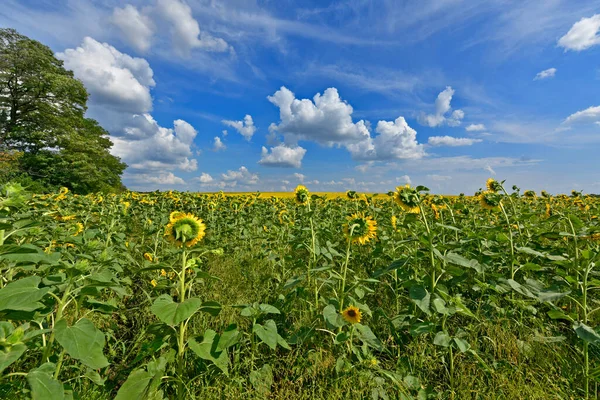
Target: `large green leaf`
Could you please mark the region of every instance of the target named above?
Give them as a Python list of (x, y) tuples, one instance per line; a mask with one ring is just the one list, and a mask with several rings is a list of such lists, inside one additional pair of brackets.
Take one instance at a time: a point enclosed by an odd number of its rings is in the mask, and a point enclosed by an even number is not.
[(38, 301), (43, 298), (50, 289), (51, 288), (37, 288), (42, 279), (37, 276), (31, 276), (10, 283), (0, 290), (0, 310), (33, 311), (44, 306)]
[(471, 268), (480, 273), (484, 273), (484, 267), (476, 260), (472, 259), (470, 260), (456, 253), (448, 252), (444, 258), (448, 263), (455, 264), (464, 267)]
[(382, 344), (380, 340), (379, 340), (368, 326), (357, 323), (355, 326), (359, 334), (359, 338), (366, 344), (371, 347), (378, 350), (382, 350)]
[(425, 288), (421, 285), (412, 285), (409, 291), (409, 295), (411, 299), (420, 309), (428, 315), (431, 315), (430, 308), (430, 295)]
[(191, 338), (188, 343), (190, 348), (201, 358), (205, 360), (210, 361), (221, 370), (224, 374), (228, 376), (228, 356), (226, 350), (220, 351), (217, 350), (220, 339), (216, 332), (210, 329), (205, 332), (203, 341), (200, 343)]
[(167, 364), (173, 360), (175, 353), (173, 349), (168, 352), (157, 360), (149, 362), (147, 366), (147, 371), (141, 368), (133, 371), (119, 390), (114, 400), (129, 400), (133, 399), (140, 400), (155, 400), (162, 399), (163, 395), (159, 388)]
[(254, 324), (253, 328), (253, 332), (266, 344), (271, 348), (275, 350), (278, 344), (284, 348), (290, 349), (288, 344), (278, 333), (276, 323), (272, 320), (267, 320), (264, 325), (258, 324)]
[(330, 304), (326, 306), (323, 310), (323, 315), (326, 322), (333, 327), (336, 328), (343, 326), (344, 324), (343, 318), (341, 316), (337, 311), (335, 307), (335, 306)]
[(574, 323), (573, 328), (579, 338), (591, 344), (595, 344), (596, 345), (600, 344), (600, 335), (592, 328), (583, 323), (578, 321)]
[(53, 374), (55, 370), (55, 364), (51, 363), (46, 363), (38, 368), (31, 370), (27, 375), (27, 380), (31, 388), (32, 400), (60, 400), (65, 399), (65, 395), (62, 383), (61, 383), (53, 378)]
[(55, 335), (56, 339), (63, 347), (70, 356), (81, 361), (85, 365), (93, 369), (104, 368), (110, 364), (103, 354), (103, 350), (105, 343), (105, 335), (99, 330), (98, 330), (90, 320), (83, 318), (74, 325), (69, 327), (64, 319), (59, 320), (55, 326)]
[(165, 294), (158, 297), (154, 302), (151, 308), (151, 310), (162, 322), (172, 326), (174, 326), (186, 320), (199, 310), (202, 304), (201, 300), (197, 298), (191, 298), (186, 300), (182, 303), (175, 303), (171, 297), (171, 296)]
[(0, 352), (0, 373), (4, 371), (4, 369), (20, 358), (27, 349), (27, 345), (20, 343), (15, 345), (14, 345), (7, 348), (3, 348)]

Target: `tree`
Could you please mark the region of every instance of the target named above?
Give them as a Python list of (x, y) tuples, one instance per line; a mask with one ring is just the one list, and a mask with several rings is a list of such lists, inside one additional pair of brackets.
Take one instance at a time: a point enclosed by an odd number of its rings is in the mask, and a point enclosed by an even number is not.
[(22, 172), (50, 186), (65, 186), (77, 193), (87, 193), (91, 191), (118, 189), (122, 187), (120, 176), (127, 166), (109, 152), (112, 145), (107, 132), (94, 120), (85, 117), (88, 94), (81, 82), (74, 78), (72, 71), (64, 69), (62, 61), (57, 59), (47, 46), (21, 35), (12, 29), (0, 29), (0, 152), (20, 151), (22, 155), (19, 159), (19, 167)]

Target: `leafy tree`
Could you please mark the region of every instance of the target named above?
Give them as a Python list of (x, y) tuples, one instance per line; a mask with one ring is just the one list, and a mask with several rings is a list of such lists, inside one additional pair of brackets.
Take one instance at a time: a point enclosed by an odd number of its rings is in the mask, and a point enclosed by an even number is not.
[(121, 189), (120, 175), (127, 166), (109, 152), (112, 144), (106, 131), (94, 120), (85, 117), (86, 106), (88, 95), (82, 83), (74, 78), (72, 71), (68, 71), (47, 46), (21, 35), (12, 29), (0, 29), (0, 151), (17, 151), (23, 153), (19, 160), (19, 169), (25, 174), (50, 186), (65, 186), (77, 193)]

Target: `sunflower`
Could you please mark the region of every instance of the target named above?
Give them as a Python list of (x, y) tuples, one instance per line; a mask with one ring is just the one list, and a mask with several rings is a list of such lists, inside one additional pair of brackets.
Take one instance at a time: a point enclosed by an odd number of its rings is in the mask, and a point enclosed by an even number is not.
[(394, 232), (397, 228), (396, 229), (397, 224), (397, 217), (394, 215), (392, 215), (391, 220), (391, 225), (392, 225)]
[(488, 190), (489, 191), (494, 192), (498, 192), (502, 190), (502, 187), (500, 183), (494, 179), (493, 178), (489, 178), (486, 182), (486, 186)]
[(76, 228), (75, 231), (72, 236), (77, 236), (81, 233), (83, 232), (84, 228), (83, 224), (79, 222), (76, 222), (75, 227)]
[(479, 194), (479, 198), (481, 206), (485, 209), (496, 211), (499, 209), (500, 204), (501, 200), (501, 196), (499, 194), (489, 191), (484, 191)]
[(346, 190), (346, 195), (348, 199), (353, 200), (359, 199), (358, 198), (359, 196), (356, 191), (352, 190), (348, 190), (347, 192)]
[(376, 238), (377, 222), (370, 216), (365, 217), (362, 213), (357, 213), (347, 217), (348, 223), (344, 225), (344, 233), (349, 240), (353, 243), (358, 243), (362, 245), (366, 244), (370, 240)]
[(310, 194), (307, 188), (306, 187), (302, 185), (298, 185), (295, 190), (294, 192), (294, 196), (297, 204), (302, 205), (307, 205), (309, 202), (310, 198)]
[(172, 223), (176, 221), (176, 220), (185, 216), (185, 213), (184, 213), (180, 211), (175, 211), (171, 213), (170, 212), (169, 219), (171, 223)]
[(293, 225), (293, 223), (294, 223), (286, 209), (284, 209), (280, 211), (278, 217), (279, 217), (279, 221), (281, 225), (285, 225), (288, 224)]
[(149, 253), (144, 253), (143, 255), (144, 259), (146, 259), (148, 261), (152, 262), (153, 260), (153, 258), (151, 254)]
[(399, 205), (407, 212), (416, 214), (420, 212), (420, 196), (416, 189), (412, 188), (408, 185), (397, 187), (394, 196), (394, 201)]
[(536, 194), (535, 191), (531, 190), (528, 190), (524, 192), (523, 195), (528, 198), (534, 199), (536, 198)]
[(362, 315), (361, 316), (361, 311), (356, 307), (352, 305), (343, 310), (342, 315), (344, 319), (348, 322), (352, 324), (360, 323)]
[[(198, 218), (191, 214), (179, 213), (177, 219), (173, 220), (166, 226), (164, 235), (177, 246), (180, 247), (185, 243), (186, 247), (191, 247), (204, 238), (206, 226), (201, 219)], [(171, 213), (172, 216), (175, 213)]]
[(552, 209), (549, 203), (546, 203), (545, 206), (545, 212), (546, 218), (550, 218), (548, 217), (552, 216)]

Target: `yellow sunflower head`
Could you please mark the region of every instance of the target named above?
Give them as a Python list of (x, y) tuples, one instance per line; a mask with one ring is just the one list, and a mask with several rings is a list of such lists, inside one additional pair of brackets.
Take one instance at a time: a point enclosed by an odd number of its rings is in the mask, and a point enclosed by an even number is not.
[(171, 223), (184, 216), (186, 214), (180, 211), (175, 211), (171, 213), (170, 212), (169, 219)]
[(153, 258), (151, 254), (149, 253), (144, 253), (143, 255), (144, 259), (146, 259), (148, 261), (152, 262), (153, 260)]
[(502, 190), (502, 187), (500, 183), (494, 179), (493, 178), (489, 178), (486, 182), (486, 186), (488, 191), (494, 192), (498, 192)]
[(488, 191), (484, 191), (479, 194), (479, 198), (481, 206), (485, 209), (495, 211), (499, 210), (502, 197), (498, 194), (494, 192)]
[(360, 323), (362, 316), (361, 311), (356, 307), (352, 305), (343, 310), (342, 315), (344, 319), (348, 322), (352, 324)]
[(421, 198), (417, 190), (411, 187), (407, 184), (408, 185), (397, 187), (394, 196), (394, 201), (403, 208), (406, 212), (415, 214), (420, 212), (420, 204)]
[(72, 236), (77, 236), (81, 233), (83, 232), (84, 228), (83, 224), (79, 222), (76, 222), (75, 225), (75, 230)]
[(281, 225), (285, 225), (288, 224), (293, 225), (293, 221), (290, 216), (286, 209), (284, 209), (279, 212), (279, 221)]
[(370, 216), (365, 217), (362, 213), (357, 213), (347, 217), (348, 222), (344, 226), (344, 234), (352, 243), (356, 243), (363, 245), (372, 239), (377, 238), (377, 222)]
[(394, 230), (396, 230), (397, 224), (397, 217), (394, 215), (392, 215), (391, 220), (391, 224)]
[(545, 212), (546, 218), (550, 218), (548, 217), (552, 216), (552, 211), (551, 207), (549, 203), (546, 203), (545, 206)]
[(302, 205), (307, 205), (309, 202), (310, 198), (310, 194), (308, 190), (305, 186), (301, 185), (298, 185), (295, 190), (294, 193), (295, 200), (297, 204)]
[(206, 226), (201, 220), (191, 214), (182, 214), (177, 219), (173, 220), (166, 226), (164, 235), (179, 248), (185, 244), (188, 247), (192, 247), (204, 238)]
[(359, 198), (359, 196), (356, 191), (352, 190), (347, 190), (346, 193), (347, 198), (351, 200), (355, 200)]
[(524, 197), (530, 198), (532, 199), (536, 198), (536, 194), (535, 191), (531, 190), (528, 190), (523, 193)]

